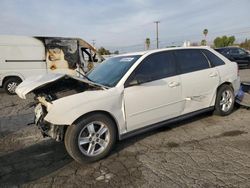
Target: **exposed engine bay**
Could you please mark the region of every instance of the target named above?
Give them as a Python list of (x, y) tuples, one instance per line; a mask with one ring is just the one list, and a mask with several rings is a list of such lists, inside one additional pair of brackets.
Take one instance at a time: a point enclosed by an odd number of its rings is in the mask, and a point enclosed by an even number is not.
[[(90, 84), (75, 79), (71, 77), (66, 76), (59, 79), (54, 82), (47, 84), (32, 91), (35, 94), (37, 98), (38, 97), (43, 100), (42, 98), (43, 98), (47, 101), (50, 102), (60, 98), (86, 91), (87, 90), (96, 90), (99, 88), (95, 86), (91, 86)], [(100, 86), (99, 89), (101, 89)]]
[(35, 94), (34, 101), (34, 103), (30, 106), (35, 106), (35, 123), (41, 131), (41, 132), (44, 137), (48, 136), (58, 141), (62, 141), (64, 136), (64, 134), (67, 128), (67, 126), (59, 125), (54, 125), (45, 121), (44, 118), (47, 114), (49, 109), (55, 100), (72, 95), (86, 91), (93, 90), (99, 90), (103, 89), (102, 87), (86, 82), (82, 81), (84, 80), (65, 75), (60, 78), (52, 82), (44, 84), (43, 85), (38, 87), (31, 91)]

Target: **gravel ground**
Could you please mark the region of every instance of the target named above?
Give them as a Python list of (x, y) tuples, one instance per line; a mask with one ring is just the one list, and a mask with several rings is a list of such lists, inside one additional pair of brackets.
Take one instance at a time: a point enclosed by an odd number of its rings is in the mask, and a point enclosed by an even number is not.
[[(31, 95), (28, 100), (22, 100), (15, 96), (9, 96), (2, 92), (0, 94), (0, 187), (104, 187), (218, 187), (250, 187), (250, 118), (248, 110), (241, 108), (236, 109), (230, 116), (224, 117), (214, 116), (210, 114), (204, 114), (194, 118), (167, 126), (154, 131), (131, 138), (118, 143), (115, 149), (109, 157), (98, 162), (83, 165), (79, 165), (68, 156), (62, 143), (58, 143), (52, 140), (42, 138), (37, 128), (33, 125), (29, 125), (33, 120), (33, 109), (27, 109), (26, 106), (33, 100)], [(250, 70), (239, 71), (243, 81), (250, 81)]]

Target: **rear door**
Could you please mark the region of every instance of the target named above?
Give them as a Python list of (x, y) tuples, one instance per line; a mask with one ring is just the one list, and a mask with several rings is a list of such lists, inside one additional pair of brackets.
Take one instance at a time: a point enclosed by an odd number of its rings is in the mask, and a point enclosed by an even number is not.
[(185, 108), (182, 114), (190, 113), (191, 112), (206, 108), (212, 105), (217, 88), (219, 84), (219, 74), (216, 68), (212, 67), (209, 61), (205, 55), (204, 55), (200, 49), (186, 49), (182, 50), (175, 50), (175, 54), (179, 69), (182, 86), (182, 96), (185, 101)]
[[(125, 106), (125, 110), (127, 126), (128, 131), (129, 131), (172, 118), (180, 115), (183, 109), (184, 105), (184, 101), (182, 100), (181, 87), (181, 83), (180, 78), (177, 74), (176, 69), (176, 63), (173, 56), (172, 52), (161, 52), (159, 53), (153, 54), (145, 58), (129, 77), (125, 84), (124, 94)], [(138, 77), (140, 81), (140, 84), (132, 84), (137, 82)]]

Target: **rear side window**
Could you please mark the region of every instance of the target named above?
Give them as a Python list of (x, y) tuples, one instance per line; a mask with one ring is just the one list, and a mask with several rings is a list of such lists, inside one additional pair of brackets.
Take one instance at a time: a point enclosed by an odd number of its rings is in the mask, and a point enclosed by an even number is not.
[(206, 56), (209, 60), (211, 64), (213, 67), (223, 65), (225, 64), (223, 60), (222, 60), (214, 54), (208, 50), (202, 50), (202, 51)]
[(200, 50), (192, 49), (189, 49), (185, 50), (176, 50), (175, 53), (176, 59), (181, 72), (183, 74), (187, 73), (201, 70), (209, 68), (209, 64), (206, 58), (202, 53)]
[(215, 49), (217, 52), (222, 53), (226, 53), (227, 51), (227, 49), (223, 48), (219, 48), (221, 49)]
[(239, 54), (239, 50), (237, 48), (234, 48), (230, 49), (230, 54), (233, 54), (238, 55)]
[(131, 75), (131, 77), (127, 80), (127, 84), (129, 84), (134, 78), (139, 76), (142, 80), (141, 80), (143, 83), (152, 81), (157, 80), (168, 77), (175, 76), (177, 71), (176, 65), (174, 61), (174, 56), (172, 52), (159, 52), (161, 53), (156, 53), (149, 56), (144, 59)]

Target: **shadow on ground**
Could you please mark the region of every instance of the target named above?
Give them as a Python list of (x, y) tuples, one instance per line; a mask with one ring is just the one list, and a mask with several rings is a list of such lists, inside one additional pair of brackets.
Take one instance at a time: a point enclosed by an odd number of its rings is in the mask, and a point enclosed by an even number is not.
[[(207, 113), (203, 113), (197, 116), (180, 121), (175, 121), (177, 122), (173, 123), (166, 124), (159, 128), (155, 129), (152, 130), (138, 135), (124, 140), (119, 142), (117, 145), (116, 149), (111, 153), (118, 152), (143, 139), (153, 135), (161, 132), (170, 131), (170, 130), (181, 126), (185, 126), (186, 124), (194, 122), (202, 119), (209, 116), (213, 115), (213, 112), (205, 112)], [(235, 110), (237, 110), (236, 108)]]
[[(73, 161), (67, 153), (63, 143), (59, 143), (52, 140), (46, 140), (39, 143), (23, 149), (4, 155), (0, 157), (0, 185), (21, 185), (41, 178), (50, 175), (54, 172), (62, 168), (67, 165)], [(168, 131), (177, 127), (185, 125), (192, 122), (200, 120), (206, 117), (211, 116), (211, 113), (209, 112), (179, 122), (168, 124), (162, 127), (128, 139), (118, 142), (115, 149), (111, 152), (111, 156), (115, 155), (130, 146), (137, 142), (150, 136), (158, 133)], [(221, 136), (231, 136), (231, 134), (243, 134), (240, 132), (233, 133), (229, 133)], [(177, 143), (170, 144), (169, 147), (178, 147)], [(109, 156), (105, 159), (101, 160), (102, 163), (106, 160), (109, 160)], [(137, 155), (135, 152), (133, 155)], [(87, 165), (91, 167), (91, 164)]]
[(62, 143), (58, 143), (52, 140), (46, 140), (39, 143), (26, 148), (8, 154), (0, 157), (0, 185), (20, 185), (40, 178), (50, 174), (55, 171), (61, 168), (72, 161), (72, 160), (68, 155)]

